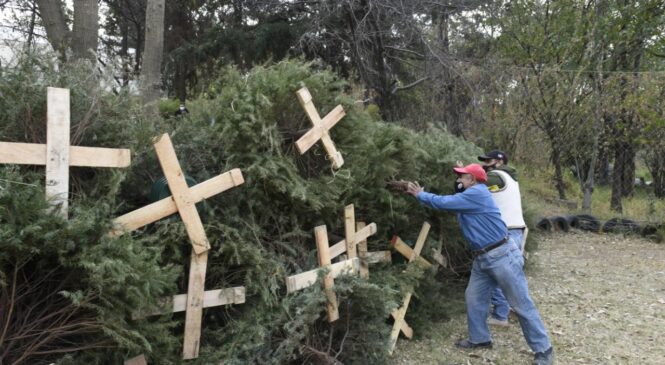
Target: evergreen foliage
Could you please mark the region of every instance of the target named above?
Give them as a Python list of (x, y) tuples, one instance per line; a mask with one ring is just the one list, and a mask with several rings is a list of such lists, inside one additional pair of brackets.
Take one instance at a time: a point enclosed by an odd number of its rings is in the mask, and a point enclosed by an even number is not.
[[(13, 263), (25, 256), (49, 269), (72, 279), (59, 297), (59, 305), (79, 307), (96, 324), (85, 340), (98, 338), (106, 347), (67, 354), (59, 363), (113, 363), (144, 352), (151, 363), (174, 364), (180, 361), (184, 313), (131, 321), (131, 313), (154, 306), (158, 298), (186, 292), (190, 245), (185, 229), (175, 216), (114, 240), (103, 237), (113, 217), (146, 205), (151, 184), (162, 176), (150, 138), (165, 132), (171, 134), (183, 171), (200, 182), (233, 168), (241, 168), (246, 183), (207, 200), (202, 215), (211, 246), (205, 290), (246, 286), (246, 304), (205, 309), (200, 358), (187, 363), (336, 363), (386, 363), (391, 311), (400, 306), (405, 292), (414, 291), (414, 299), (406, 318), (418, 335), (432, 321), (446, 316), (442, 286), (435, 272), (404, 264), (371, 266), (370, 279), (340, 278), (334, 280), (340, 306), (340, 320), (329, 325), (325, 316), (325, 298), (319, 284), (287, 296), (284, 277), (318, 267), (312, 231), (316, 225), (326, 224), (329, 232), (343, 237), (344, 205), (355, 204), (357, 221), (377, 222), (378, 233), (369, 239), (370, 250), (388, 249), (391, 235), (415, 239), (425, 219), (433, 225), (423, 255), (442, 247), (455, 269), (463, 268), (468, 259), (453, 216), (421, 208), (413, 198), (393, 194), (385, 186), (392, 178), (417, 179), (429, 192), (452, 193), (452, 166), (457, 159), (471, 160), (479, 152), (476, 147), (436, 128), (421, 133), (376, 120), (356, 103), (349, 84), (318, 64), (286, 61), (256, 68), (245, 74), (231, 67), (221, 70), (222, 77), (199, 99), (188, 101), (189, 115), (161, 120), (144, 120), (128, 96), (99, 94), (99, 103), (91, 107), (90, 96), (95, 90), (73, 85), (72, 104), (87, 106), (99, 116), (99, 123), (90, 124), (83, 135), (93, 135), (113, 147), (132, 147), (132, 166), (125, 172), (84, 171), (91, 178), (82, 181), (70, 221), (65, 222), (47, 213), (39, 188), (14, 184), (2, 185), (3, 212), (0, 228), (2, 235), (3, 294), (12, 286)], [(294, 93), (307, 85), (322, 116), (341, 103), (348, 114), (330, 133), (345, 159), (345, 166), (334, 172), (318, 144), (301, 157), (292, 143), (311, 126)], [(8, 181), (25, 179), (41, 187), (39, 168), (1, 168)], [(33, 108), (44, 103), (36, 97), (25, 104)], [(36, 83), (33, 96), (48, 85)], [(2, 91), (11, 88), (3, 78)], [(81, 115), (73, 112), (73, 126)], [(5, 128), (3, 139), (14, 129)], [(75, 179), (82, 171), (72, 170)]]

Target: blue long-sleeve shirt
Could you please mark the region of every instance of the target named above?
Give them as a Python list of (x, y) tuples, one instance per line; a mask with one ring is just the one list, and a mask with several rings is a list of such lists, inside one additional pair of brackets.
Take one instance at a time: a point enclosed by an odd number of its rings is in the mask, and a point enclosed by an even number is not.
[(417, 193), (417, 199), (423, 204), (429, 207), (439, 210), (453, 212), (457, 213), (457, 220), (464, 236), (472, 250), (480, 249), (497, 242), (506, 237), (507, 233), (507, 227), (501, 217), (500, 212), (493, 199), (486, 185), (482, 184), (476, 184), (467, 189), (463, 192), (452, 195), (443, 196), (425, 192)]

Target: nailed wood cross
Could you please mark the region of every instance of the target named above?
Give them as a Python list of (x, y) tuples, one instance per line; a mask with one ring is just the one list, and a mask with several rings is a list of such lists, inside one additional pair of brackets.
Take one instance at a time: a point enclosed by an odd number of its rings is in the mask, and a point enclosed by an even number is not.
[[(392, 354), (394, 350), (400, 332), (403, 332), (406, 337), (410, 339), (413, 335), (413, 329), (405, 322), (405, 317), (412, 295), (409, 291), (405, 296), (401, 307), (393, 311), (391, 315), (394, 319), (394, 324), (390, 336), (390, 344), (389, 353)], [(423, 264), (420, 260), (420, 255), (430, 229), (430, 223), (425, 222), (422, 227), (414, 248), (410, 253), (408, 257), (409, 263), (413, 262), (417, 260), (417, 263), (423, 265)], [(432, 265), (423, 259), (422, 260), (430, 266)], [(397, 240), (393, 239), (393, 241), (401, 241), (397, 236)], [(403, 245), (410, 249), (406, 244)]]
[[(334, 278), (344, 274), (355, 274), (361, 271), (360, 261), (357, 254), (357, 246), (377, 232), (376, 224), (372, 223), (366, 226), (362, 223), (355, 225), (355, 214), (353, 205), (348, 205), (345, 209), (345, 239), (330, 247), (326, 225), (315, 227), (315, 235), (320, 268), (297, 274), (286, 278), (287, 293), (303, 289), (312, 285), (317, 282), (319, 269), (326, 268), (330, 271), (324, 276), (323, 281), (324, 290), (328, 299), (327, 307), (329, 323), (337, 320), (339, 316), (336, 297), (332, 288), (334, 284)], [(349, 258), (345, 260), (332, 264), (332, 259), (346, 252)]]
[(318, 140), (321, 140), (334, 169), (338, 169), (343, 165), (344, 161), (342, 155), (336, 148), (330, 136), (328, 131), (345, 116), (345, 111), (341, 105), (336, 106), (333, 110), (322, 119), (319, 115), (317, 110), (313, 102), (311, 94), (305, 86), (297, 91), (298, 100), (305, 111), (313, 126), (312, 128), (296, 141), (296, 147), (301, 155), (311, 148)]
[(240, 169), (235, 169), (217, 176), (190, 188), (187, 185), (169, 135), (164, 133), (154, 144), (157, 155), (172, 195), (149, 205), (114, 219), (115, 228), (109, 235), (117, 235), (140, 228), (177, 212), (182, 219), (193, 248), (191, 259), (187, 294), (177, 295), (167, 301), (173, 301), (173, 312), (186, 310), (185, 331), (183, 350), (183, 359), (190, 359), (198, 357), (203, 308), (213, 306), (235, 303), (245, 303), (245, 287), (215, 290), (206, 292), (204, 288), (208, 256), (210, 246), (200, 218), (195, 207), (196, 203), (243, 183), (245, 183)]
[(68, 209), (69, 181), (69, 166), (104, 167), (124, 168), (130, 166), (130, 149), (118, 149), (74, 146), (70, 146), (70, 89), (55, 88), (49, 87), (47, 91), (47, 133), (46, 144), (0, 142), (0, 163), (8, 164), (46, 165), (46, 183), (45, 190), (47, 199), (59, 207), (59, 213), (66, 218)]

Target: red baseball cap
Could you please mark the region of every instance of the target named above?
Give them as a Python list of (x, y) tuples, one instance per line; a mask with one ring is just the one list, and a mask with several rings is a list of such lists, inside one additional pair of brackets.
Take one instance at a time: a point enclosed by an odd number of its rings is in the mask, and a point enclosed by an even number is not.
[(453, 169), (456, 173), (461, 174), (469, 174), (475, 177), (476, 181), (483, 183), (487, 181), (487, 175), (485, 171), (480, 164), (473, 163), (463, 167), (454, 167)]

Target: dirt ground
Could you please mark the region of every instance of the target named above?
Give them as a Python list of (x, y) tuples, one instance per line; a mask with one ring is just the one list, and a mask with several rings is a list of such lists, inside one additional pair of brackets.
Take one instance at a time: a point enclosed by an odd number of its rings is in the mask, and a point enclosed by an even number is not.
[[(577, 364), (620, 364), (665, 365), (665, 246), (640, 238), (577, 232), (566, 233), (541, 235), (538, 249), (530, 253), (527, 271), (531, 293), (551, 336), (555, 351), (555, 363), (560, 365)], [(395, 353), (396, 364), (434, 364), (445, 365), (478, 364), (530, 364), (533, 356), (524, 339), (515, 317), (510, 317), (511, 326), (504, 329), (491, 328), (495, 347), (491, 350), (479, 350), (468, 352), (456, 349), (453, 344), (456, 339), (467, 337), (465, 313), (460, 313), (448, 322), (436, 324), (428, 334), (422, 334), (412, 342), (400, 336)]]

